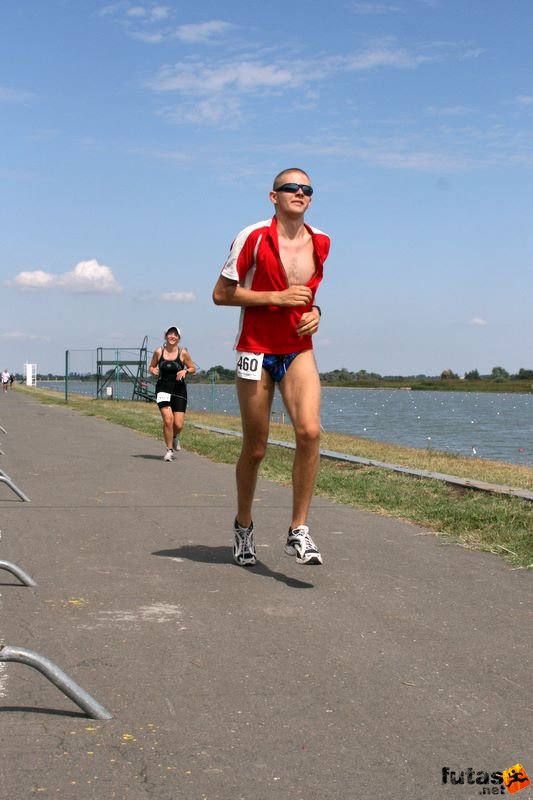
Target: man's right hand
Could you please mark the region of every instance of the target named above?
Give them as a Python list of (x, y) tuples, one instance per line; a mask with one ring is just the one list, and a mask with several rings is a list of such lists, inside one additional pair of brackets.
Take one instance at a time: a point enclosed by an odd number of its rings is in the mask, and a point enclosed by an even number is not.
[(302, 285), (294, 285), (282, 291), (278, 292), (278, 303), (275, 304), (284, 307), (307, 306), (312, 300), (312, 293), (308, 286)]

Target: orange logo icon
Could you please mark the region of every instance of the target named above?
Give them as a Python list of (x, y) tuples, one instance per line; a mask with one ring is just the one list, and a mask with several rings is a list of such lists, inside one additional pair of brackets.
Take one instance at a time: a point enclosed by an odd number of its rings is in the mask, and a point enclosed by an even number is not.
[(531, 782), (527, 774), (522, 765), (518, 763), (509, 769), (502, 771), (503, 782), (509, 793), (514, 793), (519, 791), (530, 785)]

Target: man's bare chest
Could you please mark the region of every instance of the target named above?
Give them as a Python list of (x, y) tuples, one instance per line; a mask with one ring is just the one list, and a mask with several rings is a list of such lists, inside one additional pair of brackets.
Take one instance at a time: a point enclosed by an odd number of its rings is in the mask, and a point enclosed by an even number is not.
[(316, 270), (313, 243), (310, 237), (308, 240), (302, 243), (290, 243), (286, 244), (280, 240), (279, 247), (281, 260), (287, 276), (289, 286), (294, 285), (301, 285), (306, 283), (311, 279)]

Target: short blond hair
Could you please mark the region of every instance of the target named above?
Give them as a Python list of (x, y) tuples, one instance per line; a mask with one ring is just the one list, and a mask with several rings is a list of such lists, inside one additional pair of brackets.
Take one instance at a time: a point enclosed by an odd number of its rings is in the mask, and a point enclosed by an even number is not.
[(277, 186), (281, 185), (281, 178), (286, 174), (290, 172), (299, 172), (306, 176), (310, 182), (310, 177), (306, 171), (300, 168), (294, 167), (285, 169), (277, 174), (274, 179), (273, 184), (273, 191), (276, 191)]

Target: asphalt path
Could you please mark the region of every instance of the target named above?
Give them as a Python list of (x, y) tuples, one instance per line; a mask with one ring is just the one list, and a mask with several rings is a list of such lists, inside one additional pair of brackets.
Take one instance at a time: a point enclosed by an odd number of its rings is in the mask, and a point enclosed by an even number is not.
[[(247, 800), (458, 799), (509, 793), (494, 774), (520, 763), (533, 779), (532, 573), (511, 568), (498, 557), (454, 546), (418, 526), (315, 498), (309, 523), (324, 557), (324, 566), (299, 566), (282, 551), (290, 516), (291, 489), (261, 479), (254, 513), (259, 563), (255, 568), (237, 568), (231, 557), (235, 470), (187, 451), (187, 433), (174, 463), (163, 463), (163, 442), (62, 406), (44, 404), (13, 391), (0, 397), (0, 468), (31, 501), (26, 503), (5, 483), (0, 483), (0, 559), (19, 566), (36, 580), (37, 587), (26, 586), (8, 570), (0, 570), (0, 646), (29, 649), (52, 662), (113, 715), (111, 720), (93, 720), (36, 668), (16, 662), (0, 663), (0, 799), (22, 800), (35, 797), (81, 800)], [(517, 793), (518, 800), (533, 800), (533, 784)]]

